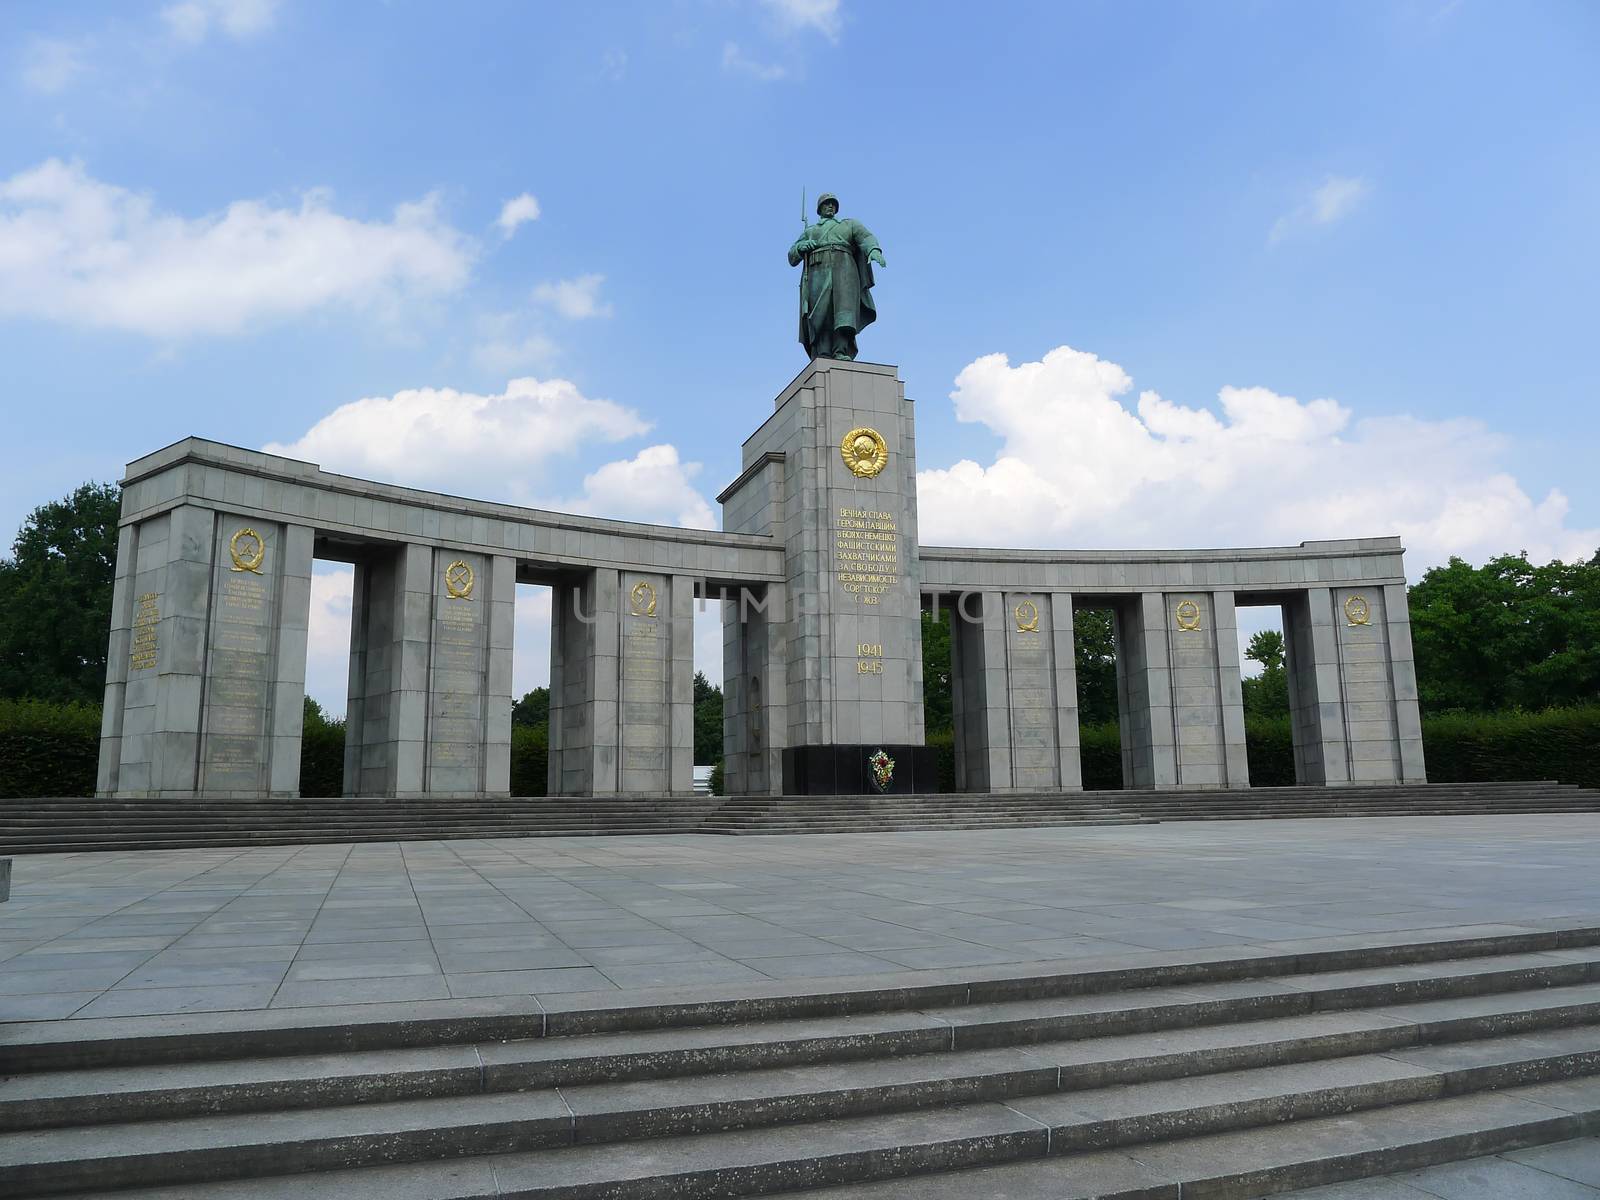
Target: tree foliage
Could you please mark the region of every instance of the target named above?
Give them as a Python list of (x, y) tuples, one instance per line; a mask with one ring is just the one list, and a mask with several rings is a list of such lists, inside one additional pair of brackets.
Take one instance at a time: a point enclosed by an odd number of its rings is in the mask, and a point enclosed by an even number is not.
[(953, 702), (951, 678), (951, 615), (947, 608), (941, 607), (937, 614), (927, 611), (922, 612), (922, 642), (925, 733), (930, 736), (953, 730)]
[(17, 536), (11, 558), (0, 562), (0, 697), (98, 703), (103, 697), (121, 492), (115, 484), (86, 483), (64, 499), (40, 506), (27, 518)]
[(694, 678), (694, 762), (701, 765), (720, 764), (723, 760), (723, 694), (720, 688), (712, 684), (703, 673), (697, 671)]
[(1077, 609), (1073, 615), (1075, 659), (1077, 675), (1080, 724), (1097, 726), (1118, 721), (1117, 650), (1112, 612), (1108, 609)]
[(514, 727), (548, 726), (550, 707), (550, 691), (548, 687), (535, 687), (512, 705), (512, 723)]
[(1284, 637), (1280, 631), (1268, 629), (1253, 634), (1246, 648), (1246, 657), (1261, 664), (1263, 668), (1259, 675), (1242, 679), (1243, 705), (1246, 716), (1252, 718), (1270, 718), (1287, 717), (1289, 709)]
[(1532, 566), (1525, 554), (1502, 555), (1477, 568), (1458, 558), (1429, 571), (1410, 589), (1409, 600), (1420, 696), (1425, 712), (1484, 712), (1515, 708), (1534, 710), (1590, 702), (1600, 695), (1600, 555), (1585, 563)]

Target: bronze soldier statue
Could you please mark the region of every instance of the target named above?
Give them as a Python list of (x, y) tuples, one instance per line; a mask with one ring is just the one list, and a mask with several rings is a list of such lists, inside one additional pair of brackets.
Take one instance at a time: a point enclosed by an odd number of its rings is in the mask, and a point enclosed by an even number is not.
[(887, 266), (879, 244), (869, 230), (855, 219), (838, 219), (839, 200), (828, 192), (817, 199), (818, 222), (807, 227), (787, 253), (790, 266), (804, 264), (800, 290), (799, 340), (811, 358), (825, 357), (852, 360), (857, 356), (857, 333), (877, 318), (871, 291), (874, 284), (872, 265)]

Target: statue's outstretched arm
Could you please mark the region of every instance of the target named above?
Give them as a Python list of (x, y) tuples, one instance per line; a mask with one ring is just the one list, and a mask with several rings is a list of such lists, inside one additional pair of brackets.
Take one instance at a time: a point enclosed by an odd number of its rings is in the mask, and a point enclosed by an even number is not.
[(886, 262), (879, 244), (877, 240), (866, 227), (857, 222), (854, 234), (854, 239), (858, 247), (868, 258), (872, 262), (880, 266), (886, 266)]

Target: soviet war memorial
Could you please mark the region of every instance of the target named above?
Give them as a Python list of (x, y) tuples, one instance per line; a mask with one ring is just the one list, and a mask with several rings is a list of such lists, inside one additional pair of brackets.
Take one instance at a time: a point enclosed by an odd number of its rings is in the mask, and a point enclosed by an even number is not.
[(824, 1200), (1600, 1199), (1600, 501), (1592, 330), (1573, 268), (1593, 261), (1594, 15), (1580, 6), (1156, 10), (1019, 5), (983, 14), (841, 0), (364, 10), (277, 0), (18, 7), (0, 175), (0, 332), (8, 357), (6, 513), (18, 533), (0, 567), (0, 1195), (164, 1200), (815, 1197)]

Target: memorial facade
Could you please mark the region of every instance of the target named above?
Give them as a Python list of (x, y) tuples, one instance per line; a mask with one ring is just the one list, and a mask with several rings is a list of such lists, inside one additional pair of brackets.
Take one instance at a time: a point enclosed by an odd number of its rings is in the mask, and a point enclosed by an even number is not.
[(730, 793), (786, 794), (932, 791), (936, 784), (923, 730), (921, 612), (950, 613), (958, 787), (978, 793), (1080, 789), (1073, 614), (1094, 607), (1114, 614), (1125, 786), (1141, 788), (1234, 788), (1248, 785), (1235, 610), (1246, 603), (1283, 609), (1297, 777), (1304, 784), (1425, 781), (1400, 540), (1388, 537), (1302, 543), (1297, 547), (1194, 551), (1042, 551), (921, 546), (917, 533), (914, 409), (891, 366), (819, 357), (787, 387), (743, 448), (742, 473), (722, 494), (724, 531), (697, 531), (532, 510), (343, 477), (302, 462), (192, 438), (130, 463), (124, 485), (98, 789), (106, 797), (286, 797), (297, 794), (312, 560), (319, 557), (355, 566), (345, 773), (347, 795), (484, 797), (509, 794), (512, 618), (516, 582), (552, 587), (549, 792), (568, 795), (692, 795), (694, 613), (698, 604), (719, 603), (723, 617), (726, 779)]

